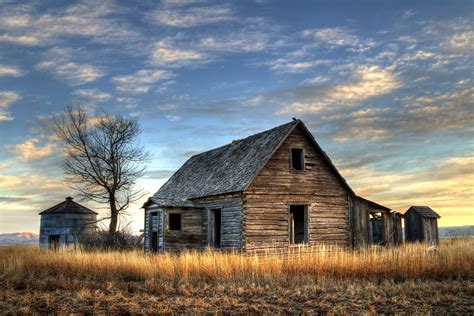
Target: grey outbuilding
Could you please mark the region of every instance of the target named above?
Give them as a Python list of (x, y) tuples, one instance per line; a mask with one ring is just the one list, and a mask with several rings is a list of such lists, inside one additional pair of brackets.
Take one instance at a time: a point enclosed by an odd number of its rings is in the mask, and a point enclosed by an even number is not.
[(40, 213), (41, 218), (40, 223), (40, 231), (39, 244), (42, 249), (55, 249), (62, 248), (66, 246), (76, 246), (80, 241), (81, 237), (95, 233), (97, 224), (97, 213), (73, 201), (73, 198), (67, 197), (64, 201)]
[(440, 215), (427, 206), (411, 206), (404, 214), (406, 242), (414, 242), (418, 241), (433, 244), (438, 244), (439, 242), (438, 224), (437, 221)]

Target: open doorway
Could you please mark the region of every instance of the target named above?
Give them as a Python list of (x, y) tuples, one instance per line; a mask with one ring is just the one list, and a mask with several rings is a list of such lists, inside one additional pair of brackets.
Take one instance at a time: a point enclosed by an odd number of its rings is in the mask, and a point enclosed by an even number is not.
[(290, 205), (289, 212), (289, 238), (290, 244), (299, 244), (306, 243), (308, 240), (307, 216), (306, 205)]
[(221, 210), (219, 209), (212, 209), (210, 212), (210, 224), (209, 237), (210, 245), (215, 248), (221, 248)]
[(369, 214), (369, 243), (373, 244), (380, 245), (384, 243), (383, 224), (383, 220), (382, 213), (380, 212), (374, 212)]
[(57, 250), (59, 249), (60, 241), (60, 235), (49, 235), (48, 240), (49, 249), (53, 250)]

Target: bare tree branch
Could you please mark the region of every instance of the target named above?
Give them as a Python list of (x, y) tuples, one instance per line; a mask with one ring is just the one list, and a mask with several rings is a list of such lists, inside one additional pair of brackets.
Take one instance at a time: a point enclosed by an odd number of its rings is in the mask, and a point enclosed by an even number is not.
[(62, 143), (65, 157), (61, 165), (71, 188), (77, 190), (82, 198), (109, 205), (110, 211), (110, 219), (109, 232), (117, 231), (119, 215), (132, 203), (143, 197), (145, 192), (135, 189), (136, 180), (142, 176), (146, 170), (143, 164), (150, 160), (150, 154), (137, 144), (137, 139), (141, 132), (137, 119), (124, 117), (120, 115), (110, 115), (102, 111), (98, 116), (93, 118), (87, 115), (84, 109), (79, 106), (74, 108), (68, 108), (67, 112), (54, 120), (56, 134)]

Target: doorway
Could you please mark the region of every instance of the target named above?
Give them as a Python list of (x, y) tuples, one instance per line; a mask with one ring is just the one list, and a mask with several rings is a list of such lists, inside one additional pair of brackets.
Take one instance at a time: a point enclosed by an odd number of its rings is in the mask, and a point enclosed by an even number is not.
[(60, 235), (49, 235), (48, 240), (49, 249), (54, 250), (58, 250), (60, 245)]
[(210, 212), (210, 229), (209, 234), (210, 240), (210, 245), (215, 248), (221, 248), (221, 209), (212, 209)]
[(289, 240), (290, 244), (300, 244), (307, 243), (308, 239), (308, 233), (307, 216), (306, 205), (290, 205), (289, 212)]

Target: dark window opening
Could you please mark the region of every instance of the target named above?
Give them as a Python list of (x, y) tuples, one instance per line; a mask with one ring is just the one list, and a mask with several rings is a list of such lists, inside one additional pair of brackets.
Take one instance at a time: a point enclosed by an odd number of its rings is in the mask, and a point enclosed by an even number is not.
[(169, 230), (181, 230), (181, 214), (169, 214)]
[(157, 252), (158, 250), (158, 232), (152, 232), (151, 241), (151, 247), (152, 251)]
[(307, 220), (306, 207), (303, 205), (291, 205), (290, 208), (289, 215), (290, 219), (289, 224), (289, 234), (290, 244), (297, 244), (306, 243), (308, 239), (307, 236)]
[(49, 249), (55, 250), (59, 249), (60, 241), (60, 235), (51, 235), (48, 237), (48, 241)]
[(215, 210), (211, 210), (211, 240), (211, 245), (215, 248), (220, 248), (221, 246), (221, 210), (219, 209), (213, 209)]
[(293, 169), (298, 170), (304, 170), (304, 158), (303, 149), (293, 148), (291, 150), (291, 165)]

